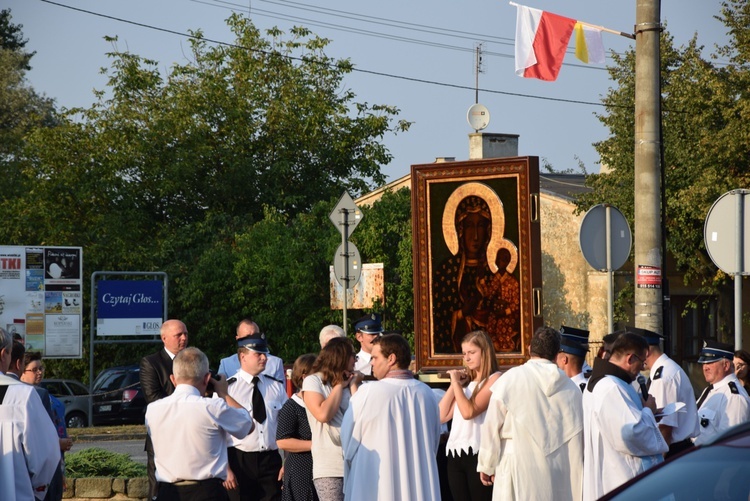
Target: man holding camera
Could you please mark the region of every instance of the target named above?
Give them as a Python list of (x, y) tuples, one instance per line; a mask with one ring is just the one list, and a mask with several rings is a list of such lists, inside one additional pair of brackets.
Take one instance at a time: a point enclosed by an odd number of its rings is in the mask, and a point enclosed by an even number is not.
[[(228, 496), (223, 484), (227, 477), (227, 434), (237, 438), (244, 438), (253, 429), (253, 422), (246, 410), (228, 395), (226, 378), (220, 376), (218, 380), (210, 378), (207, 356), (196, 348), (185, 348), (176, 355), (173, 362), (173, 374), (169, 377), (175, 388), (172, 394), (149, 404), (146, 413), (146, 428), (153, 445), (157, 479), (159, 483), (158, 500), (201, 499), (228, 500)], [(212, 388), (219, 398), (203, 398), (210, 381)]]
[(238, 355), (240, 362), (240, 369), (236, 375), (236, 380), (229, 385), (229, 394), (251, 413), (254, 423), (254, 430), (244, 438), (232, 438), (229, 450), (229, 458), (230, 472), (227, 484), (231, 499), (269, 501), (281, 499), (281, 480), (282, 459), (275, 440), (278, 413), (287, 398), (285, 383), (265, 373), (268, 356), (268, 349), (264, 333), (256, 332), (238, 340)]

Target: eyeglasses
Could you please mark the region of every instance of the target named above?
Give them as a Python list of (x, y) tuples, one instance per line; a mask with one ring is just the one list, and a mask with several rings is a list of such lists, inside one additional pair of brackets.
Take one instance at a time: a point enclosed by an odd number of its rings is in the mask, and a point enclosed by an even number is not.
[(27, 369), (23, 371), (25, 372), (45, 373), (45, 368), (43, 367), (37, 367), (39, 368)]
[(645, 360), (641, 359), (640, 357), (633, 353), (631, 353), (632, 356), (636, 358), (639, 362), (642, 367), (645, 363)]

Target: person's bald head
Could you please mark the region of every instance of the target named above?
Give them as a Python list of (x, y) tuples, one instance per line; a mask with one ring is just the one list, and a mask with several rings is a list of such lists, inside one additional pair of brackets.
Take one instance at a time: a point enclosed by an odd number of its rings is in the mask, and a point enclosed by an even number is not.
[(161, 338), (165, 348), (171, 353), (175, 355), (188, 346), (188, 332), (187, 328), (183, 322), (175, 319), (171, 319), (164, 322), (160, 328)]
[(260, 328), (254, 321), (249, 318), (245, 318), (238, 323), (236, 330), (236, 339), (243, 338), (260, 332)]

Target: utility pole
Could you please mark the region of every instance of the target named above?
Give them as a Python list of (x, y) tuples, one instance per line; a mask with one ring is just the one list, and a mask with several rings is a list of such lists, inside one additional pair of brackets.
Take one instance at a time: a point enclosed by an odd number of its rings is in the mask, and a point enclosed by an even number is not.
[(634, 204), (635, 268), (636, 283), (634, 311), (636, 327), (663, 333), (662, 280), (667, 271), (663, 269), (662, 254), (661, 184), (660, 141), (661, 116), (660, 99), (660, 0), (637, 0), (635, 33), (636, 38), (635, 87)]
[(484, 72), (482, 67), (483, 65), (483, 56), (482, 54), (483, 44), (478, 42), (475, 46), (475, 104), (479, 103), (478, 97), (479, 87), (479, 74)]

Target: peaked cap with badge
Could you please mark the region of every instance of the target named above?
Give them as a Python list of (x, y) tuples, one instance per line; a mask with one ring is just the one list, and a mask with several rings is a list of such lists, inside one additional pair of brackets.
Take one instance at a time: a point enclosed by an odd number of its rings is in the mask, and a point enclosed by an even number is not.
[(697, 362), (703, 364), (713, 363), (722, 359), (726, 359), (732, 362), (734, 355), (734, 351), (732, 345), (712, 340), (706, 340)]
[(266, 354), (270, 353), (268, 347), (266, 340), (266, 335), (262, 333), (258, 332), (241, 338), (237, 340), (238, 347), (243, 348), (260, 353)]
[(358, 320), (355, 324), (355, 331), (374, 335), (383, 333), (383, 329), (381, 321), (381, 315), (376, 313), (372, 313), (364, 316)]

